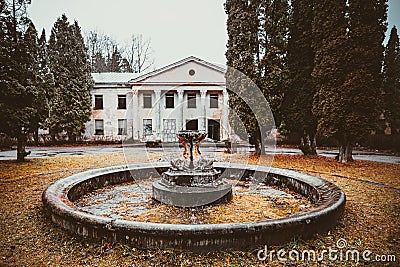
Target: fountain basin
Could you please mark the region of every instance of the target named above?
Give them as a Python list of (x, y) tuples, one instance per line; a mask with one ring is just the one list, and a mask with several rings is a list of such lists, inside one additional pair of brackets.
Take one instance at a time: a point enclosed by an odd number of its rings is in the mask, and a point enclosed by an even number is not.
[(45, 211), (55, 224), (73, 234), (89, 239), (114, 241), (126, 243), (141, 248), (153, 248), (160, 249), (171, 248), (181, 250), (204, 251), (227, 250), (250, 250), (264, 245), (281, 244), (297, 238), (310, 239), (314, 234), (326, 232), (334, 226), (342, 214), (345, 206), (345, 195), (341, 189), (329, 182), (319, 178), (301, 173), (288, 170), (260, 166), (228, 163), (213, 163), (216, 169), (232, 174), (247, 175), (256, 175), (262, 178), (262, 182), (268, 185), (274, 185), (283, 186), (310, 199), (316, 205), (312, 211), (277, 219), (267, 220), (259, 222), (210, 224), (171, 224), (136, 222), (99, 216), (82, 211), (72, 203), (87, 193), (103, 187), (131, 181), (157, 177), (171, 167), (170, 163), (166, 162), (139, 164), (104, 168), (92, 170), (67, 177), (58, 181), (47, 188), (42, 196)]

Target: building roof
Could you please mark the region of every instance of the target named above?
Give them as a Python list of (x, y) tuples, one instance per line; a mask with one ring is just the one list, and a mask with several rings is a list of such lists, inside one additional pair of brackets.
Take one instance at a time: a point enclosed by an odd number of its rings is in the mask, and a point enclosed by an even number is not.
[(141, 73), (121, 73), (113, 72), (95, 73), (91, 73), (94, 80), (95, 84), (125, 84), (134, 83), (156, 75), (158, 74), (177, 67), (189, 62), (193, 61), (222, 73), (225, 73), (226, 69), (217, 65), (208, 62), (193, 56), (188, 57), (153, 71)]
[(128, 84), (129, 80), (133, 79), (143, 74), (138, 73), (125, 73), (109, 72), (106, 72), (102, 73), (92, 73), (92, 79), (93, 77), (95, 83), (98, 84), (105, 84), (103, 83), (112, 84)]

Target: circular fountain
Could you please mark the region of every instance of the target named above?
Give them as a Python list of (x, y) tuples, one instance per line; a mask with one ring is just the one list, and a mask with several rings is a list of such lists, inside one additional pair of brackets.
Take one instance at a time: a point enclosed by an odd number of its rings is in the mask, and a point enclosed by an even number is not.
[(152, 187), (153, 197), (160, 202), (170, 205), (181, 207), (194, 207), (206, 205), (221, 201), (228, 200), (232, 197), (232, 185), (221, 177), (221, 172), (213, 167), (213, 161), (201, 158), (201, 153), (199, 147), (201, 143), (207, 135), (204, 131), (185, 130), (187, 131), (180, 131), (177, 136), (179, 140), (184, 148), (183, 159), (176, 159), (171, 161), (171, 168), (162, 174), (162, 179), (154, 182)]
[[(342, 190), (333, 184), (320, 178), (293, 171), (263, 166), (220, 162), (216, 162), (202, 158), (199, 148), (200, 143), (205, 137), (205, 133), (198, 131), (182, 131), (177, 135), (184, 148), (183, 159), (176, 159), (169, 162), (159, 162), (110, 167), (86, 171), (57, 181), (44, 191), (42, 197), (45, 211), (55, 224), (73, 234), (89, 239), (122, 242), (141, 248), (154, 248), (159, 249), (170, 248), (182, 250), (203, 251), (226, 250), (247, 250), (266, 245), (279, 244), (291, 241), (295, 238), (310, 238), (317, 233), (323, 233), (332, 228), (343, 213), (345, 202), (345, 195)], [(160, 222), (148, 220), (136, 220), (136, 214), (129, 218), (112, 214), (105, 214), (105, 209), (110, 206), (108, 200), (119, 197), (115, 193), (102, 197), (102, 192), (110, 188), (131, 188), (122, 193), (129, 199), (128, 209), (138, 213), (155, 205), (172, 207), (179, 212), (211, 212), (211, 218), (226, 205), (230, 205), (233, 197), (241, 198), (240, 192), (232, 189), (238, 181), (252, 182), (264, 188), (271, 187), (276, 191), (280, 190), (286, 194), (296, 194), (312, 203), (312, 207), (275, 218), (266, 216), (254, 221), (242, 221), (238, 211), (236, 220), (218, 223), (204, 223), (194, 222), (184, 223)], [(99, 212), (82, 207), (79, 202), (89, 195), (94, 195), (96, 204), (103, 205)], [(256, 201), (266, 201), (267, 198), (257, 198)], [(127, 198), (118, 203), (127, 203)], [(264, 194), (270, 191), (258, 190)], [(218, 209), (209, 210), (214, 207)]]

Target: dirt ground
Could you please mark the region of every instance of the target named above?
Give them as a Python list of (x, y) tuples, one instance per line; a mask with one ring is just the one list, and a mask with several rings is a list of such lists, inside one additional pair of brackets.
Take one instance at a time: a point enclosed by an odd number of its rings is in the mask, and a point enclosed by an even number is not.
[[(44, 215), (42, 209), (41, 194), (51, 184), (60, 178), (92, 168), (125, 164), (126, 157), (121, 154), (107, 154), (101, 155), (69, 156), (31, 159), (23, 163), (12, 161), (0, 161), (0, 266), (143, 266), (400, 266), (400, 231), (399, 224), (400, 202), (400, 165), (362, 161), (344, 164), (337, 163), (334, 159), (319, 156), (307, 157), (300, 155), (277, 155), (274, 159), (273, 166), (296, 170), (322, 177), (334, 183), (343, 189), (347, 197), (345, 212), (343, 217), (334, 229), (324, 235), (315, 236), (311, 241), (295, 240), (283, 246), (268, 247), (268, 251), (274, 250), (295, 251), (313, 250), (320, 254), (323, 250), (330, 250), (342, 247), (341, 251), (356, 250), (361, 253), (371, 251), (368, 255), (371, 260), (380, 259), (392, 260), (392, 262), (362, 261), (357, 263), (353, 260), (324, 257), (321, 261), (307, 260), (294, 261), (286, 257), (286, 261), (280, 261), (276, 256), (260, 261), (257, 257), (259, 250), (250, 251), (216, 252), (201, 254), (168, 250), (145, 250), (129, 247), (122, 244), (94, 243), (71, 236), (56, 227)], [(130, 155), (129, 160), (133, 162), (149, 161), (146, 155), (138, 153), (134, 156)], [(240, 162), (247, 160), (246, 155), (221, 155), (233, 161)], [(159, 160), (160, 155), (156, 153), (150, 155), (150, 160)], [(268, 160), (261, 157), (260, 164), (267, 164)], [(258, 161), (258, 157), (251, 157), (250, 162)], [(397, 258), (395, 263), (392, 254)]]

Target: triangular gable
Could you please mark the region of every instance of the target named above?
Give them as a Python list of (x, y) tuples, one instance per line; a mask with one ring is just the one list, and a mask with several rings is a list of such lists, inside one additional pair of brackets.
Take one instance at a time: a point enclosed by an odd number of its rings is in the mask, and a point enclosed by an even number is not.
[(224, 83), (224, 75), (226, 70), (221, 67), (198, 58), (193, 56), (189, 57), (181, 60), (161, 68), (132, 79), (128, 82), (131, 84), (161, 83), (206, 83), (210, 82), (219, 83)]

